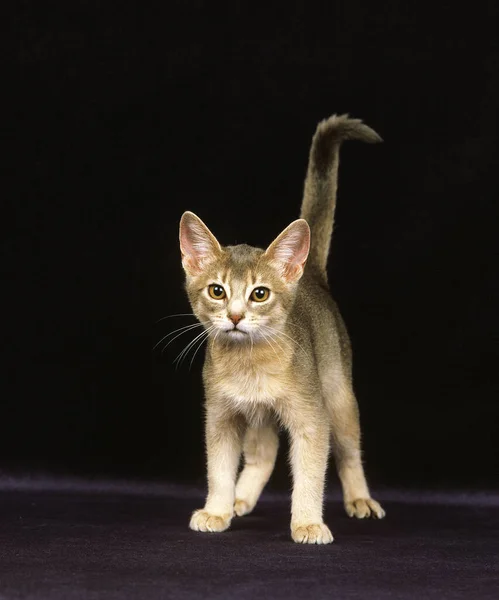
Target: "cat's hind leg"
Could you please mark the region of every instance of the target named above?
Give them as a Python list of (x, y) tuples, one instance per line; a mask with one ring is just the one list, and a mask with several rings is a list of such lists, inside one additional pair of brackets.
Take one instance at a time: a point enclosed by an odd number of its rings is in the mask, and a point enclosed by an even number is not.
[(255, 506), (274, 468), (278, 449), (278, 442), (277, 427), (271, 423), (264, 426), (248, 427), (245, 435), (243, 448), (245, 464), (237, 482), (234, 509), (235, 515), (242, 516), (251, 512)]
[(365, 518), (371, 517), (380, 519), (385, 516), (385, 512), (379, 503), (371, 497), (366, 480), (361, 458), (361, 435), (357, 402), (349, 380), (331, 382), (325, 393), (328, 407), (331, 418), (332, 449), (343, 492), (345, 510), (350, 517)]

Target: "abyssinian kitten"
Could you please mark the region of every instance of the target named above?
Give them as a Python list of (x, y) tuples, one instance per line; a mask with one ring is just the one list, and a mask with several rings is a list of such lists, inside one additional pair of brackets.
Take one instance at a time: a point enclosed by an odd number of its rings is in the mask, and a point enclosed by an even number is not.
[[(191, 212), (184, 212), (180, 224), (180, 246), (188, 296), (194, 314), (205, 327), (208, 340), (203, 373), (206, 401), (206, 437), (208, 494), (204, 508), (193, 512), (189, 528), (203, 532), (220, 532), (227, 529), (235, 515), (242, 516), (252, 511), (273, 470), (278, 449), (278, 427), (286, 427), (290, 438), (290, 458), (293, 480), (291, 523), (291, 535), (294, 542), (324, 544), (333, 542), (333, 536), (323, 520), (323, 499), (328, 458), (331, 445), (342, 486), (345, 509), (349, 516), (382, 518), (385, 514), (379, 503), (371, 498), (361, 462), (360, 433), (358, 407), (352, 387), (350, 343), (344, 323), (329, 291), (326, 268), (335, 211), (340, 146), (344, 140), (356, 139), (371, 143), (382, 141), (377, 133), (357, 119), (335, 115), (319, 123), (311, 145), (300, 219), (293, 221), (265, 250), (242, 244), (223, 248), (201, 219)], [(244, 457), (244, 466), (238, 477), (241, 453)]]

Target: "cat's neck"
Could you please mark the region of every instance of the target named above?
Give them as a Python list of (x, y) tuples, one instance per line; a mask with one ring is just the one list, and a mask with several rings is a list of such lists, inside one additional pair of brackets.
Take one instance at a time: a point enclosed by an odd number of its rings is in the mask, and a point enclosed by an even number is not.
[(293, 353), (293, 347), (285, 338), (281, 339), (264, 339), (255, 340), (246, 340), (236, 341), (212, 339), (208, 345), (208, 350), (211, 360), (215, 363), (222, 363), (242, 366), (242, 365), (255, 367), (260, 366), (272, 367), (279, 365), (281, 368), (290, 363)]

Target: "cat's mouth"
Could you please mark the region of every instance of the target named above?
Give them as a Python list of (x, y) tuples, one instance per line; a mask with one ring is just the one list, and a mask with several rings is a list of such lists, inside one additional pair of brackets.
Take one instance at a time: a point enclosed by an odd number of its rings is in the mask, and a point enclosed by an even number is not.
[(225, 331), (230, 337), (242, 337), (248, 335), (248, 333), (240, 329), (236, 326), (232, 328)]

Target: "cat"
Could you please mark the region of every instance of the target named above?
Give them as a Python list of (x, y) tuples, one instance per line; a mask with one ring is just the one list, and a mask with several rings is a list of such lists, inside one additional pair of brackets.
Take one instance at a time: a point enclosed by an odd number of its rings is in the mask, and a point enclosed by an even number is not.
[[(333, 542), (331, 531), (323, 521), (323, 499), (328, 458), (331, 445), (342, 486), (345, 510), (349, 516), (383, 518), (386, 512), (370, 495), (361, 460), (359, 414), (352, 386), (350, 343), (344, 323), (329, 291), (326, 268), (335, 211), (340, 146), (344, 140), (355, 139), (370, 143), (381, 142), (379, 135), (360, 120), (344, 115), (334, 115), (318, 124), (311, 146), (300, 219), (293, 221), (265, 250), (243, 244), (223, 248), (201, 219), (189, 211), (181, 216), (179, 236), (186, 291), (194, 314), (205, 327), (208, 340), (203, 373), (205, 392), (208, 496), (204, 507), (191, 515), (190, 529), (204, 532), (220, 532), (228, 529), (234, 516), (242, 516), (252, 511), (273, 470), (278, 449), (278, 426), (286, 427), (290, 438), (290, 458), (293, 480), (291, 520), (291, 536), (294, 542), (324, 544)], [(237, 479), (241, 454), (244, 454), (244, 467)]]

